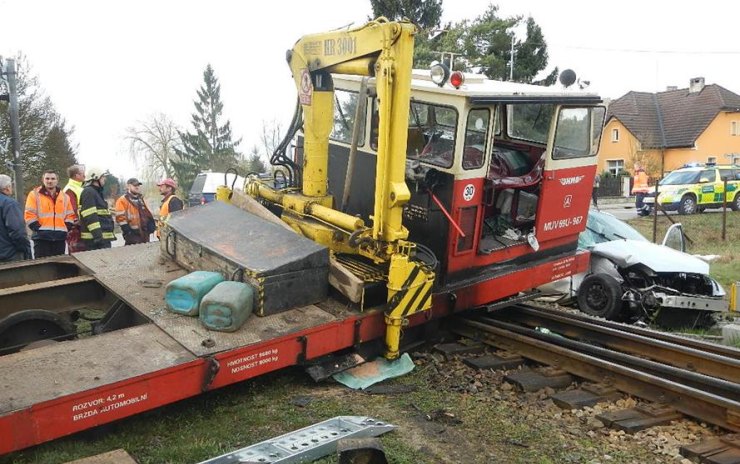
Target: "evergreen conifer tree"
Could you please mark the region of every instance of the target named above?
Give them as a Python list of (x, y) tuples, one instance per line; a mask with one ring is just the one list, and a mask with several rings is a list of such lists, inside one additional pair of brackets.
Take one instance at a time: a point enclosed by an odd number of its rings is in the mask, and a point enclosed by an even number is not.
[(210, 64), (208, 64), (203, 75), (203, 83), (197, 93), (197, 98), (194, 102), (195, 111), (191, 116), (192, 131), (179, 133), (181, 141), (181, 146), (175, 148), (178, 160), (172, 162), (173, 169), (181, 187), (187, 191), (198, 173), (205, 170), (222, 171), (237, 165), (239, 155), (235, 150), (241, 140), (233, 141), (230, 121), (222, 122), (223, 104), (220, 97), (220, 85)]

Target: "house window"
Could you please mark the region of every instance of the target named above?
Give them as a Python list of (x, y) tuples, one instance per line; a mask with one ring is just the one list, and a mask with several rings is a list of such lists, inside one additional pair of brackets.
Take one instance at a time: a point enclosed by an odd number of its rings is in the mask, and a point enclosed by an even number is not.
[(731, 121), (730, 135), (733, 136), (739, 136), (740, 134), (740, 124), (736, 121)]
[(611, 141), (614, 142), (618, 142), (619, 140), (619, 130), (618, 128), (614, 128), (611, 132)]
[(617, 160), (607, 160), (607, 171), (611, 173), (612, 175), (617, 176), (620, 172), (624, 171), (624, 159), (619, 159)]
[(711, 156), (707, 158), (707, 164), (716, 164), (717, 162), (717, 158), (713, 156)]

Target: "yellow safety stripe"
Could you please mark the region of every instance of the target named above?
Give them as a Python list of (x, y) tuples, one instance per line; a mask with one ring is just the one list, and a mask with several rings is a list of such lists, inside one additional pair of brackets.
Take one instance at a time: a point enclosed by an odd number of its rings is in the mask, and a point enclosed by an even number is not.
[(97, 213), (100, 215), (110, 215), (110, 213), (109, 209), (105, 208), (106, 209), (97, 209)]
[[(115, 236), (114, 233), (110, 232), (103, 232), (102, 236), (104, 240), (105, 239), (115, 240)], [(82, 232), (80, 235), (82, 239), (86, 239), (90, 240), (94, 239), (94, 237), (92, 233), (86, 232)]]
[(89, 208), (88, 208), (80, 212), (80, 215), (83, 217), (87, 217), (95, 213), (96, 212), (96, 208), (94, 206)]
[(96, 222), (89, 224), (87, 227), (90, 231), (99, 229), (101, 226), (100, 222)]

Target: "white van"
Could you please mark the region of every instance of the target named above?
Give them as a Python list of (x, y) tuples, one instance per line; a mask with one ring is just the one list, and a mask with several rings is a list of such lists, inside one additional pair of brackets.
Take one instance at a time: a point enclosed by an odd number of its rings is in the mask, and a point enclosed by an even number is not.
[(233, 173), (213, 172), (202, 172), (197, 175), (193, 183), (190, 191), (188, 195), (188, 206), (194, 206), (204, 204), (213, 201), (215, 198), (216, 190), (219, 185), (226, 185), (231, 188), (242, 190), (246, 179), (241, 176), (237, 176)]

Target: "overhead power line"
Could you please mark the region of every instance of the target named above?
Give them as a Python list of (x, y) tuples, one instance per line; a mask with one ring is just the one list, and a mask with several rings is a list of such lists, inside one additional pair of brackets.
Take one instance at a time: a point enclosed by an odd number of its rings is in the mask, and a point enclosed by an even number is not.
[(593, 51), (598, 52), (610, 52), (633, 53), (662, 54), (673, 54), (696, 55), (740, 55), (740, 50), (710, 50), (706, 51), (678, 50), (660, 50), (640, 49), (618, 48), (585, 47), (581, 46), (561, 45), (552, 43), (548, 46), (556, 47), (579, 50)]

